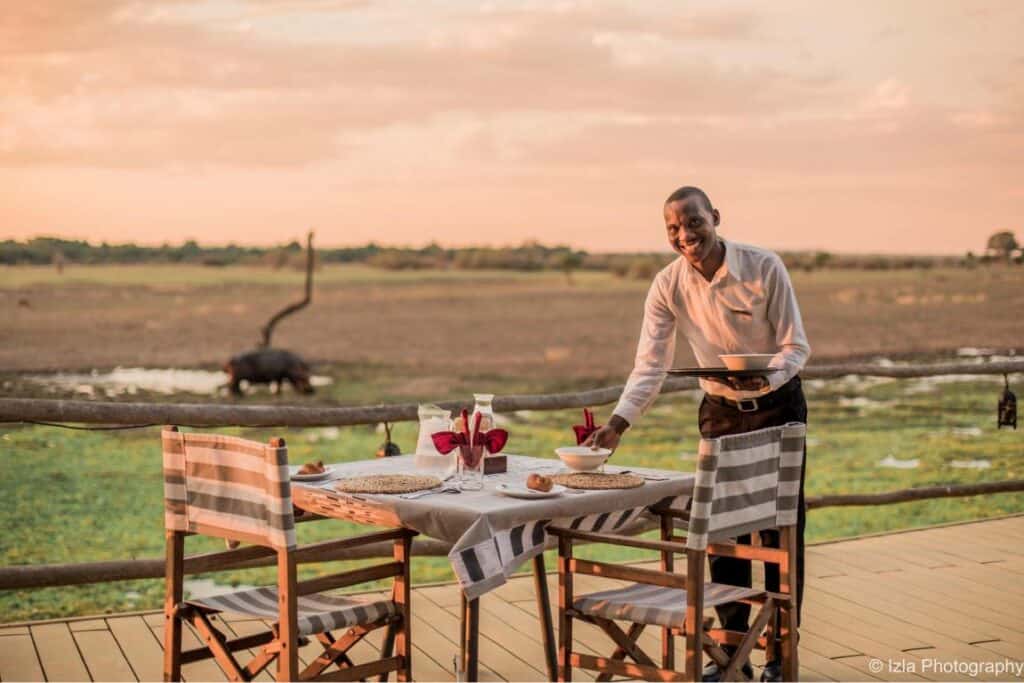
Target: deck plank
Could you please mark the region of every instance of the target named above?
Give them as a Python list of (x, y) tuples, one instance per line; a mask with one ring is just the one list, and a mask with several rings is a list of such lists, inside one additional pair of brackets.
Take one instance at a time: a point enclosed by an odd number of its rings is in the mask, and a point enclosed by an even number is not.
[[(187, 681), (223, 681), (228, 680), (219, 666), (213, 659), (208, 659), (183, 665), (182, 670), (183, 678)], [(184, 624), (182, 632), (182, 649), (186, 650), (202, 646), (201, 640), (195, 634), (190, 625)], [(163, 639), (164, 620), (163, 615), (158, 613), (151, 618), (146, 619), (152, 632), (162, 645)]]
[(1020, 575), (1012, 571), (1008, 571), (1004, 562), (999, 562), (970, 567), (965, 565), (955, 565), (948, 567), (943, 567), (936, 570), (936, 576), (954, 576), (964, 581), (976, 584), (988, 590), (993, 590), (998, 594), (1005, 593), (1009, 587), (1019, 585), (1022, 580)]
[[(454, 676), (452, 665), (453, 658), (458, 656), (459, 648), (458, 644), (459, 622), (450, 612), (426, 600), (417, 594), (413, 599), (413, 624), (412, 639), (415, 644), (418, 638), (421, 647), (431, 653), (432, 659)], [(489, 656), (492, 645), (488, 638), (481, 637), (481, 654), (479, 671), (481, 680), (504, 680), (495, 669), (496, 664)], [(453, 592), (458, 590), (453, 586)]]
[(938, 606), (906, 594), (907, 586), (902, 583), (899, 589), (892, 589), (883, 582), (877, 580), (873, 583), (851, 577), (837, 577), (819, 581), (818, 589), (840, 597), (848, 596), (848, 600), (869, 608), (880, 606), (888, 610), (898, 610), (916, 623), (929, 624), (937, 631), (962, 642), (970, 642), (972, 638), (983, 639), (998, 639), (997, 630), (987, 624), (980, 624), (964, 615), (964, 619), (952, 619), (952, 610), (947, 606)]
[(815, 618), (818, 611), (827, 612), (823, 620), (840, 625), (852, 618), (859, 624), (864, 624), (863, 628), (891, 634), (894, 646), (901, 650), (932, 648), (961, 642), (916, 624), (905, 621), (890, 611), (879, 611), (880, 605), (869, 607), (825, 593), (819, 593), (808, 599), (804, 607), (809, 618)]
[(910, 577), (917, 586), (929, 589), (940, 595), (945, 591), (955, 592), (960, 601), (989, 614), (1002, 616), (1004, 622), (1007, 617), (1015, 624), (1018, 616), (1024, 612), (1024, 600), (1016, 592), (1015, 587), (1008, 584), (999, 589), (982, 586), (974, 582), (962, 580), (959, 576), (949, 574), (938, 576), (932, 572), (926, 573), (915, 573)]
[(935, 543), (934, 547), (942, 547), (944, 551), (981, 562), (1018, 557), (1020, 553), (1014, 553), (1011, 549), (1011, 543), (1007, 542), (1005, 538), (999, 541), (985, 534), (981, 526), (976, 524), (972, 524), (961, 527), (951, 527), (947, 529), (925, 530), (917, 540), (923, 543)]
[(108, 629), (106, 622), (102, 619), (90, 619), (86, 620), (78, 620), (69, 622), (69, 629), (73, 632), (97, 630), (103, 631)]
[(44, 676), (31, 635), (24, 632), (0, 636), (0, 681), (39, 681), (44, 680)]
[[(483, 665), (484, 661), (500, 680), (535, 680), (536, 670), (503, 647), (500, 640), (496, 641), (491, 636), (491, 629), (484, 629), (483, 624), (488, 617), (481, 611), (481, 626), (479, 644), (481, 676), (483, 676)], [(459, 632), (459, 604), (448, 607), (432, 604), (428, 611), (420, 614), (429, 614), (430, 622), (443, 633), (456, 637)], [(457, 640), (452, 643), (453, 653), (457, 651)], [(418, 603), (422, 611), (424, 602), (422, 597)], [(414, 598), (413, 608), (415, 613), (417, 603)]]
[(0, 636), (15, 635), (30, 635), (29, 626), (13, 626), (11, 627), (0, 627)]
[(803, 618), (807, 624), (817, 625), (819, 630), (830, 633), (833, 628), (839, 634), (843, 628), (858, 628), (861, 633), (871, 633), (875, 631), (884, 631), (892, 634), (889, 641), (892, 646), (901, 651), (933, 647), (936, 640), (936, 634), (923, 632), (915, 629), (903, 629), (899, 621), (882, 614), (861, 608), (854, 603), (837, 598), (830, 594), (812, 590), (808, 590), (803, 609)]
[(1005, 641), (988, 641), (972, 646), (1000, 656), (1017, 660), (1021, 659), (1021, 650), (1019, 646), (1015, 644), (1006, 643)]
[(162, 646), (141, 616), (130, 616), (128, 617), (115, 617), (107, 619), (108, 626), (126, 656), (136, 675), (142, 681), (158, 681), (162, 679), (163, 668), (162, 663)]
[(137, 681), (136, 676), (113, 636), (109, 631), (87, 630), (74, 632), (74, 638), (93, 680), (100, 681)]
[(75, 681), (92, 680), (79, 652), (67, 623), (50, 623), (31, 627), (30, 629), (45, 677), (50, 681)]
[[(954, 680), (957, 675), (923, 671), (920, 666), (925, 660), (993, 662), (1019, 658), (1024, 650), (1024, 599), (1018, 588), (1024, 578), (1024, 515), (1010, 518), (817, 545), (808, 549), (808, 581), (800, 655), (803, 680)], [(0, 680), (110, 680), (159, 679), (162, 672), (162, 613), (151, 613), (0, 627)], [(531, 575), (515, 576), (481, 601), (481, 680), (492, 681), (541, 678), (545, 669)], [(413, 602), (413, 664), (416, 679), (453, 681), (452, 657), (457, 653), (459, 588), (452, 584), (415, 588)], [(613, 645), (597, 628), (580, 623), (574, 635), (578, 651), (608, 654)], [(211, 660), (185, 666), (186, 680), (224, 680), (220, 667)], [(919, 664), (916, 674), (870, 671), (874, 658), (902, 660)], [(224, 630), (241, 636), (267, 627), (265, 621), (225, 617)], [(352, 651), (358, 662), (377, 656), (382, 633), (378, 630)], [(599, 577), (579, 577), (577, 594), (600, 590), (620, 583)], [(650, 627), (640, 638), (641, 646), (653, 656), (660, 651), (659, 630)], [(322, 648), (314, 642), (299, 651), (303, 662), (317, 655)], [(182, 637), (186, 648), (199, 645), (189, 626)], [(557, 594), (555, 572), (546, 577), (553, 596)], [(592, 681), (593, 673), (576, 671), (577, 680)], [(764, 657), (757, 652), (752, 660), (760, 666)], [(681, 656), (683, 639), (677, 638), (677, 651)], [(259, 677), (270, 680), (272, 670)], [(977, 680), (997, 678), (983, 675)]]
[[(253, 620), (241, 620), (229, 622), (220, 615), (215, 615), (212, 620), (215, 626), (223, 632), (229, 639), (266, 632), (269, 628), (264, 622)], [(258, 654), (259, 649), (249, 649), (234, 653), (241, 666), (245, 666), (247, 662)], [(260, 681), (272, 681), (273, 677), (269, 672), (274, 670), (273, 664), (261, 673), (254, 679)]]
[[(516, 652), (521, 656), (529, 656), (532, 661), (537, 662), (536, 666), (544, 669), (544, 659), (545, 655), (540, 633), (540, 621), (538, 617), (535, 600), (515, 602), (508, 602), (496, 598), (482, 601), (482, 610), (489, 611), (502, 620), (508, 630), (516, 633), (519, 638), (533, 643), (533, 648), (523, 649), (516, 648)], [(582, 644), (577, 637), (575, 647), (580, 651), (597, 654), (594, 650)], [(587, 672), (577, 677), (583, 680), (592, 680), (596, 677)], [(557, 636), (557, 607), (553, 612), (553, 617), (556, 621), (556, 638)], [(530, 582), (532, 587), (532, 578)]]
[(832, 681), (867, 681), (880, 680), (875, 676), (864, 674), (840, 660), (834, 660), (823, 657), (812, 651), (807, 651), (801, 647), (800, 654), (801, 673), (806, 665), (822, 675)]

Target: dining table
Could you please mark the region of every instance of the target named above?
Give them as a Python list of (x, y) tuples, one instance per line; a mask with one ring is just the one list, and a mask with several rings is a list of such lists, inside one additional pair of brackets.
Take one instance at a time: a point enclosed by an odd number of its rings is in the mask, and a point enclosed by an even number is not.
[[(555, 543), (546, 531), (551, 523), (586, 531), (627, 534), (643, 528), (648, 508), (659, 503), (684, 508), (694, 488), (693, 466), (672, 470), (604, 465), (607, 473), (632, 473), (644, 480), (642, 485), (626, 489), (594, 490), (568, 489), (557, 495), (524, 499), (504, 494), (503, 487), (523, 487), (529, 474), (536, 473), (549, 476), (568, 471), (559, 459), (507, 454), (507, 471), (484, 476), (481, 490), (461, 490), (452, 472), (418, 469), (413, 455), (397, 456), (332, 464), (329, 476), (320, 481), (292, 482), (293, 504), (301, 511), (318, 517), (340, 519), (373, 526), (401, 526), (450, 545), (448, 557), (462, 594), (461, 631), (458, 639), (462, 680), (479, 680), (479, 599), (505, 582), (527, 561), (532, 561), (538, 613), (549, 681), (557, 678), (556, 645), (543, 551)], [(443, 482), (435, 489), (409, 494), (354, 494), (337, 491), (337, 480), (384, 474), (434, 474)]]

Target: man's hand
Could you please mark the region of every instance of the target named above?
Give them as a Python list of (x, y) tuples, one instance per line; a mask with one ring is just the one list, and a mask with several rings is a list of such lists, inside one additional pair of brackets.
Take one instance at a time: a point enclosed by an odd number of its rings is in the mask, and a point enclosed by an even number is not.
[(760, 391), (770, 386), (768, 381), (765, 377), (760, 376), (741, 378), (731, 376), (726, 378), (706, 378), (710, 381), (722, 384), (738, 391)]
[(594, 448), (607, 448), (613, 451), (618, 447), (622, 435), (629, 426), (628, 422), (617, 415), (613, 415), (609, 420), (607, 424), (603, 426), (587, 438), (582, 445)]

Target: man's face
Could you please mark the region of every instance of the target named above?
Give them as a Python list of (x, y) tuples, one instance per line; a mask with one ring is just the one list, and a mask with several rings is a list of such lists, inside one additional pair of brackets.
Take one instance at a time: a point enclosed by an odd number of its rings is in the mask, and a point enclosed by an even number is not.
[(665, 204), (664, 215), (668, 240), (673, 249), (685, 257), (692, 265), (697, 266), (713, 254), (717, 241), (716, 229), (719, 223), (719, 212), (715, 209), (710, 209), (700, 196), (695, 195)]

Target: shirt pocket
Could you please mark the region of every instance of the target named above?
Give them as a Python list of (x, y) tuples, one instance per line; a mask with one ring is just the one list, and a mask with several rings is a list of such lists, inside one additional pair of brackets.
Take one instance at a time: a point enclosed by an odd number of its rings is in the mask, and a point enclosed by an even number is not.
[(734, 321), (745, 322), (753, 322), (755, 315), (755, 311), (750, 308), (740, 308), (726, 307), (726, 314), (731, 317)]
[(725, 296), (720, 299), (718, 314), (722, 321), (728, 348), (745, 349), (760, 345), (765, 332), (767, 310), (765, 298), (754, 293), (746, 291), (742, 292), (732, 292), (733, 296)]

